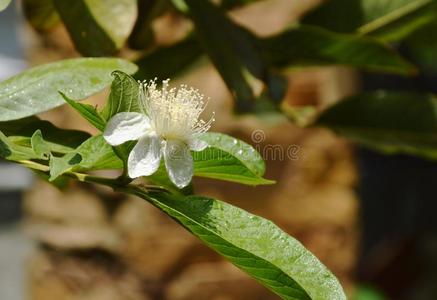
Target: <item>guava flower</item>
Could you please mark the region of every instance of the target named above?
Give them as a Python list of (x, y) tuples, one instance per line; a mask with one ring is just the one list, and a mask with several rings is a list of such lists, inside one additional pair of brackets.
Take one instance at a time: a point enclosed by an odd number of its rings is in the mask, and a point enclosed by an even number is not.
[(168, 87), (169, 79), (162, 82), (162, 89), (158, 88), (155, 81), (144, 82), (140, 83), (139, 104), (141, 112), (122, 112), (115, 115), (109, 120), (103, 134), (104, 138), (110, 145), (115, 146), (134, 140), (138, 141), (130, 153), (128, 159), (128, 175), (132, 178), (152, 175), (159, 167), (162, 156), (170, 179), (179, 189), (189, 185), (193, 175), (193, 161), (190, 150), (195, 151), (201, 151), (208, 146), (206, 142), (199, 139), (200, 135), (209, 130), (214, 119), (213, 115), (207, 123), (199, 118), (206, 105), (201, 94), (195, 89), (182, 85), (177, 89)]

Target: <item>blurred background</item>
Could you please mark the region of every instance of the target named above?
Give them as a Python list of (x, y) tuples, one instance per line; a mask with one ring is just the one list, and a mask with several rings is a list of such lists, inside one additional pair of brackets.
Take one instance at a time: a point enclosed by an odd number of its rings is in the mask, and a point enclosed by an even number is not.
[[(437, 181), (435, 163), (404, 155), (387, 156), (350, 144), (327, 129), (299, 127), (278, 114), (248, 115), (235, 115), (232, 96), (216, 69), (205, 60), (174, 80), (194, 86), (211, 98), (209, 107), (217, 115), (213, 130), (229, 133), (255, 146), (265, 156), (267, 167), (266, 177), (278, 181), (274, 186), (246, 187), (231, 183), (195, 179), (196, 192), (218, 198), (270, 219), (305, 245), (339, 278), (351, 299), (437, 299), (437, 245), (434, 191)], [(9, 300), (34, 299), (167, 299), (172, 300), (205, 299), (279, 299), (263, 287), (215, 254), (157, 210), (139, 199), (117, 194), (105, 189), (85, 184), (75, 184), (75, 188), (62, 191), (35, 177), (28, 171), (0, 160), (0, 298)], [(408, 89), (416, 91), (437, 91), (435, 71), (428, 69), (419, 76), (407, 77), (362, 73), (343, 67), (313, 67), (290, 70), (285, 76), (288, 86), (283, 100), (291, 106), (312, 107), (322, 110), (339, 100), (360, 90), (391, 89)], [(61, 22), (50, 30), (37, 32), (25, 22), (19, 5), (15, 1), (0, 16), (0, 79), (5, 79), (31, 66), (79, 55)], [(264, 0), (230, 11), (232, 18), (260, 36), (268, 36), (283, 29), (321, 1)], [(153, 21), (154, 47), (169, 45), (181, 39), (192, 27), (185, 19), (172, 12), (165, 12)], [(69, 108), (62, 107), (41, 116), (62, 127), (94, 131)], [(267, 150), (277, 146), (287, 149), (292, 144), (294, 148), (292, 157), (277, 157)], [(103, 104), (107, 91), (88, 100), (94, 104)], [(411, 60), (415, 59), (409, 48), (403, 45), (399, 50)], [(136, 54), (127, 49), (121, 49), (120, 56), (131, 57)], [(253, 132), (262, 133), (261, 138), (254, 138)]]

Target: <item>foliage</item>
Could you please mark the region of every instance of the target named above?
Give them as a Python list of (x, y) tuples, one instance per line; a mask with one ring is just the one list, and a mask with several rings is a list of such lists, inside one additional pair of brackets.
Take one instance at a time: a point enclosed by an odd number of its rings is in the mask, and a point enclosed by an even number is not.
[[(0, 155), (5, 159), (19, 163), (44, 174), (50, 181), (66, 178), (106, 185), (118, 191), (137, 195), (162, 210), (216, 251), (284, 299), (346, 299), (338, 280), (310, 253), (298, 242), (268, 221), (220, 201), (191, 194), (191, 189), (178, 190), (169, 180), (163, 166), (147, 179), (154, 184), (146, 187), (130, 183), (124, 172), (120, 178), (93, 177), (85, 172), (100, 169), (126, 169), (126, 159), (133, 142), (111, 148), (100, 135), (92, 136), (82, 132), (59, 129), (33, 115), (67, 103), (99, 131), (104, 130), (107, 121), (118, 112), (138, 111), (138, 79), (164, 79), (178, 76), (208, 59), (218, 71), (235, 99), (237, 112), (259, 112), (261, 106), (285, 113), (298, 110), (281, 105), (287, 87), (282, 75), (290, 69), (327, 65), (344, 65), (362, 70), (412, 76), (424, 70), (435, 70), (437, 37), (428, 33), (436, 28), (437, 20), (437, 0), (329, 0), (310, 11), (298, 22), (271, 36), (261, 37), (236, 23), (227, 12), (236, 7), (252, 4), (255, 0), (198, 1), (194, 0), (80, 0), (74, 2), (63, 0), (23, 0), (24, 14), (37, 31), (49, 30), (62, 21), (79, 52), (86, 56), (101, 56), (114, 55), (126, 48), (138, 51), (137, 67), (126, 60), (105, 58), (72, 59), (34, 68), (0, 83)], [(356, 95), (340, 101), (318, 116), (311, 125), (328, 127), (353, 141), (385, 153), (408, 153), (436, 160), (436, 98), (430, 94), (378, 91)], [(220, 133), (208, 133), (202, 137), (211, 147), (194, 154), (194, 175), (252, 185), (274, 183), (264, 177), (265, 167), (260, 155), (248, 144)], [(152, 22), (164, 13), (175, 14), (192, 22), (194, 30), (176, 44), (155, 47)], [(111, 84), (111, 94), (103, 110), (78, 102)], [(407, 47), (420, 63), (416, 67), (397, 52), (396, 45)], [(263, 91), (258, 95), (253, 87), (255, 80), (262, 83)], [(11, 1), (0, 1), (0, 11)]]

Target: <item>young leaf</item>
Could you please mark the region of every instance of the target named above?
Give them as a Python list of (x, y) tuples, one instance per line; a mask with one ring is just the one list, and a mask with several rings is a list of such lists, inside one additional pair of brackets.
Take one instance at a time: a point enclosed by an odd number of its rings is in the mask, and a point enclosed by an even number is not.
[(135, 0), (102, 0), (98, 1), (90, 0), (77, 0), (73, 1), (67, 0), (53, 0), (58, 13), (67, 29), (78, 51), (85, 56), (99, 56), (112, 55), (123, 46), (129, 35), (134, 25), (137, 14), (137, 4)]
[(111, 89), (108, 101), (101, 114), (105, 120), (109, 120), (111, 117), (120, 112), (140, 112), (138, 100), (139, 96), (139, 83), (132, 77), (125, 73), (121, 71), (114, 71), (112, 74), (114, 78), (111, 85)]
[(50, 146), (50, 152), (59, 153), (67, 153), (75, 149), (87, 139), (91, 136), (88, 133), (75, 130), (67, 130), (58, 128), (49, 122), (41, 120), (36, 117), (29, 117), (23, 119), (5, 122), (0, 122), (0, 130), (7, 136), (10, 141), (15, 143), (15, 144), (31, 148), (31, 137), (39, 130), (44, 133), (44, 141)]
[(331, 107), (318, 118), (316, 125), (329, 127), (339, 134), (344, 136), (355, 142), (370, 148), (387, 153), (405, 153), (420, 156), (431, 159), (437, 159), (437, 117), (435, 113), (437, 109), (437, 99), (434, 95), (381, 91), (351, 97)]
[(71, 171), (84, 171), (91, 170), (114, 169), (121, 169), (123, 166), (122, 162), (118, 158), (113, 151), (112, 147), (108, 144), (101, 135), (97, 135), (90, 138), (80, 145), (77, 149), (66, 154), (62, 158), (52, 156), (50, 160), (50, 181), (54, 180), (66, 172)]
[(137, 68), (134, 64), (122, 59), (110, 58), (78, 58), (60, 61), (32, 68), (21, 73), (0, 83), (0, 121), (8, 121), (22, 118), (52, 109), (65, 103), (62, 97), (57, 91), (61, 91), (71, 98), (81, 100), (86, 98), (100, 91), (108, 85), (112, 80), (110, 75), (113, 70), (121, 70), (127, 73), (131, 73), (135, 72)]
[(434, 0), (394, 0), (390, 1), (372, 0), (329, 0), (313, 10), (303, 18), (302, 23), (307, 24), (320, 26), (338, 32), (356, 32), (362, 34), (370, 34), (382, 39), (392, 41), (401, 39), (417, 29), (431, 21), (437, 16), (436, 3)]
[(34, 159), (39, 159), (40, 157), (29, 147), (19, 145), (9, 140), (7, 136), (2, 132), (0, 130), (0, 157), (9, 160), (14, 161)]
[(410, 74), (415, 71), (414, 67), (397, 54), (397, 53), (386, 45), (372, 38), (355, 35), (334, 33), (314, 26), (297, 25), (275, 36), (270, 37), (264, 40), (264, 47), (270, 63), (280, 68), (295, 66), (337, 64), (352, 66), (364, 69), (384, 71), (402, 74)]
[(190, 196), (186, 197), (161, 193), (147, 193), (137, 188), (126, 188), (124, 191), (138, 196), (150, 202), (174, 219), (207, 245), (268, 288), (284, 299), (321, 300), (330, 299), (345, 300), (346, 297), (341, 286), (335, 277), (320, 261), (295, 239), (284, 232), (270, 221), (251, 214), (241, 209), (220, 201), (200, 196)]
[(96, 128), (101, 131), (103, 131), (106, 125), (106, 120), (103, 119), (97, 111), (95, 107), (91, 105), (87, 104), (80, 103), (67, 97), (64, 93), (60, 92), (61, 95), (68, 104), (78, 112), (91, 124)]
[(42, 159), (48, 159), (51, 151), (50, 149), (50, 145), (44, 140), (41, 131), (42, 130), (38, 130), (32, 135), (31, 140), (31, 147), (35, 153), (37, 155)]

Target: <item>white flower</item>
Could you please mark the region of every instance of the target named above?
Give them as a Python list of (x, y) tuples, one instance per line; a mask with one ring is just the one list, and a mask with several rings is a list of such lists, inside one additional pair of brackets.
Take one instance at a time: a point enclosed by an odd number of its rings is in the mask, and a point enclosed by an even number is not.
[(151, 175), (158, 169), (162, 155), (170, 179), (179, 189), (189, 185), (193, 175), (193, 161), (190, 150), (201, 151), (207, 147), (207, 143), (199, 139), (200, 135), (208, 130), (214, 120), (213, 116), (208, 122), (198, 119), (206, 105), (203, 101), (203, 96), (196, 90), (183, 85), (178, 89), (168, 87), (169, 80), (164, 80), (160, 90), (154, 81), (140, 83), (140, 97), (139, 102), (142, 113), (134, 112), (124, 112), (114, 115), (108, 122), (103, 135), (106, 141), (112, 146), (116, 146), (132, 140), (139, 140), (131, 152), (128, 159), (128, 175), (132, 178)]

